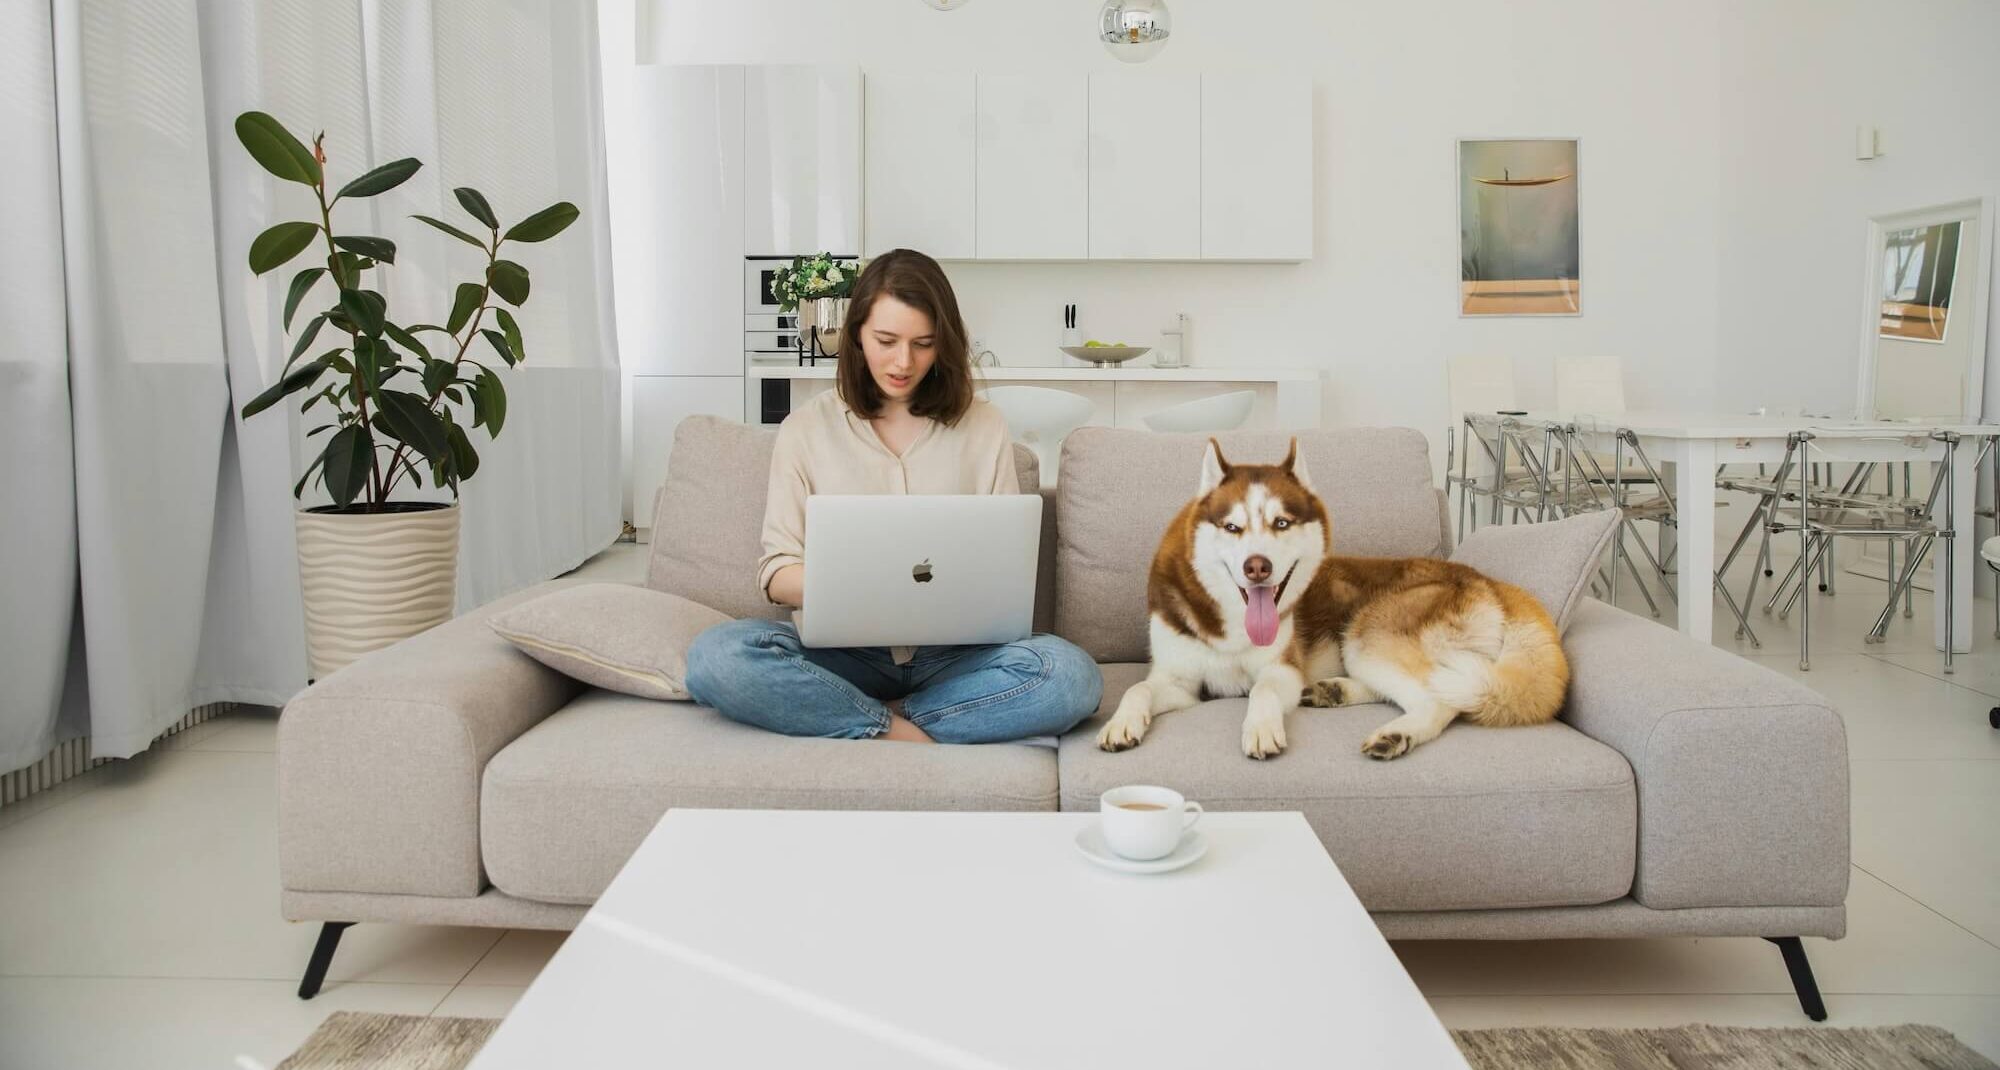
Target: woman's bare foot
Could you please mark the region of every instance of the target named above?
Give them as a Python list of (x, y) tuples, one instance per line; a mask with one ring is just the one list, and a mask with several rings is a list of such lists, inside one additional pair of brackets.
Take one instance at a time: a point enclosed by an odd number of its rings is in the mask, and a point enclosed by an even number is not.
[(902, 714), (902, 705), (900, 701), (887, 703), (891, 716), (887, 731), (880, 738), (899, 741), (927, 743), (935, 742), (931, 737)]

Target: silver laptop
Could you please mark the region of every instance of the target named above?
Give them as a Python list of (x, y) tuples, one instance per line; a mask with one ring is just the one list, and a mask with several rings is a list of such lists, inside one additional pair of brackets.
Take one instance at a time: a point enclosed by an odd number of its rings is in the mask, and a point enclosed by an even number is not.
[(807, 499), (804, 606), (795, 616), (802, 643), (811, 648), (988, 644), (1016, 641), (1031, 634), (1042, 503), (1041, 495), (813, 495)]

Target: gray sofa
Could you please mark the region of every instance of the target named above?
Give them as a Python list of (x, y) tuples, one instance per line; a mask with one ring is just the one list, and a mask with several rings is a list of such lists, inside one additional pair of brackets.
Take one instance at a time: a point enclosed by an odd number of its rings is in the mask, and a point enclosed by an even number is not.
[[(1145, 668), (1145, 570), (1166, 521), (1194, 490), (1204, 437), (1084, 428), (1066, 440), (1060, 488), (1047, 494), (1036, 625), (1080, 644), (1102, 664), (1104, 708), (1059, 745), (919, 746), (779, 737), (728, 721), (711, 710), (588, 689), (519, 653), (485, 626), (490, 613), (567, 581), (523, 591), (364, 658), (308, 688), (285, 708), (279, 730), (282, 907), (288, 919), (326, 922), (300, 995), (311, 996), (346, 924), (376, 921), (562, 929), (572, 927), (669, 807), (1089, 811), (1104, 788), (1129, 782), (1168, 783), (1215, 810), (1301, 810), (1390, 939), (1723, 936), (1767, 937), (1781, 946), (1808, 1013), (1823, 1016), (1798, 936), (1842, 937), (1849, 872), (1847, 756), (1843, 723), (1820, 696), (1776, 673), (1594, 600), (1580, 605), (1565, 638), (1575, 678), (1562, 720), (1533, 728), (1456, 727), (1406, 759), (1382, 764), (1361, 756), (1360, 740), (1394, 713), (1382, 705), (1294, 713), (1288, 751), (1273, 762), (1245, 760), (1237, 743), (1244, 699), (1223, 699), (1161, 718), (1140, 748), (1113, 755), (1094, 746), (1096, 728)], [(753, 584), (772, 432), (710, 418), (691, 418), (679, 428), (654, 523), (647, 583), (739, 616), (776, 615)], [(1450, 542), (1424, 439), (1413, 430), (1325, 430), (1300, 437), (1316, 488), (1329, 505), (1338, 553), (1442, 556)], [(1221, 435), (1231, 458), (1281, 457), (1287, 435)], [(1037, 486), (1032, 454), (1016, 446), (1023, 487)]]

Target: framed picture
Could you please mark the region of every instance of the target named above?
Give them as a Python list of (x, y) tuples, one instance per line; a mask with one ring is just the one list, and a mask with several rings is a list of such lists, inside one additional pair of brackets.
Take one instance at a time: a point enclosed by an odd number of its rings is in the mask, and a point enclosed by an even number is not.
[(1460, 254), (1460, 312), (1462, 316), (1560, 316), (1581, 314), (1578, 139), (1460, 139), (1457, 144)]

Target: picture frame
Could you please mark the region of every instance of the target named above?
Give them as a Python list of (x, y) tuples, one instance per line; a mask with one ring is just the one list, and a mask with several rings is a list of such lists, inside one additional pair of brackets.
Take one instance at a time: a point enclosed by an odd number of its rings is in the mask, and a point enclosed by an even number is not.
[(1461, 318), (1514, 317), (1573, 317), (1583, 315), (1582, 270), (1580, 137), (1462, 137), (1454, 141), (1459, 253), (1458, 305)]

